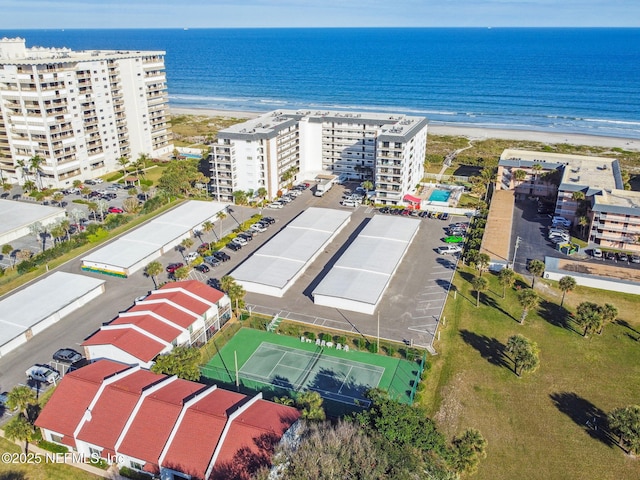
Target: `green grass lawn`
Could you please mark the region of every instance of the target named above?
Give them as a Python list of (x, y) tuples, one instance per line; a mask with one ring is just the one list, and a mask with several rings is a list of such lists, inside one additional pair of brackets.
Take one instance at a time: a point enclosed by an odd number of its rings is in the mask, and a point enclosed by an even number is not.
[[(21, 480), (25, 479), (34, 480), (83, 480), (98, 479), (103, 478), (72, 466), (61, 463), (48, 463), (43, 460), (40, 464), (14, 463), (10, 463), (0, 462), (0, 479), (5, 480)], [(0, 438), (0, 453), (19, 453), (25, 451), (17, 445), (1, 437)]]
[[(441, 332), (441, 340), (434, 345), (439, 355), (431, 358), (432, 363), (424, 403), (445, 433), (451, 437), (469, 427), (478, 428), (488, 441), (487, 458), (482, 461), (476, 479), (623, 479), (640, 478), (640, 460), (633, 459), (585, 425), (586, 419), (604, 415), (615, 407), (638, 403), (640, 396), (640, 320), (637, 314), (638, 296), (581, 288), (568, 294), (566, 302), (569, 309), (587, 299), (600, 303), (608, 302), (616, 305), (620, 312), (619, 321), (606, 327), (603, 334), (583, 338), (580, 329), (559, 306), (561, 293), (549, 282), (537, 281), (544, 298), (537, 312), (531, 312), (523, 326), (517, 322), (521, 312), (514, 289), (508, 292), (505, 300), (495, 275), (485, 273), (491, 287), (482, 294), (480, 308), (475, 308), (475, 294), (469, 283), (475, 272), (464, 268), (455, 275), (454, 282), (458, 289), (457, 299), (449, 298), (445, 312), (447, 321)], [(508, 337), (519, 332), (537, 343), (540, 349), (540, 368), (519, 378), (513, 373), (511, 360), (503, 353)]]

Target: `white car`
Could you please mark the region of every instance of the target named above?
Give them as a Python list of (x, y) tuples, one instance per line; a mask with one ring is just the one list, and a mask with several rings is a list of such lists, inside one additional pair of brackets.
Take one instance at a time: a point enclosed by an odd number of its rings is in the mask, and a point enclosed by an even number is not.
[(456, 244), (450, 244), (448, 245), (442, 246), (437, 248), (437, 252), (442, 255), (449, 254), (459, 253), (462, 251), (462, 247), (460, 245)]
[(258, 223), (257, 223), (250, 225), (250, 229), (260, 233), (266, 232), (266, 228), (262, 225)]
[(200, 255), (196, 252), (189, 252), (185, 257), (185, 261), (188, 263), (190, 263), (196, 260), (199, 256)]
[(355, 201), (350, 199), (346, 199), (341, 202), (341, 205), (347, 207), (355, 207), (359, 206), (359, 203)]
[(243, 246), (247, 245), (248, 241), (243, 238), (239, 237), (236, 237), (231, 240), (232, 244), (233, 243)]
[(269, 203), (268, 207), (274, 209), (282, 209), (284, 205), (282, 203), (278, 202), (274, 202), (270, 204)]
[(61, 379), (59, 372), (45, 365), (34, 365), (25, 372), (29, 380), (34, 380), (38, 381), (42, 383), (54, 384)]
[(603, 253), (601, 249), (599, 248), (594, 248), (592, 252), (594, 258), (597, 258), (602, 259), (603, 257)]
[(96, 178), (94, 179), (93, 179), (96, 184), (101, 184), (103, 183), (103, 179), (101, 178)]

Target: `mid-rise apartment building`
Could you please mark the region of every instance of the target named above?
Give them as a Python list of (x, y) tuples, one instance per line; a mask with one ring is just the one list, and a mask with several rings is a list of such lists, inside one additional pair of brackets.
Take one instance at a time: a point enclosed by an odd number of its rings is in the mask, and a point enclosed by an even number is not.
[(210, 157), (211, 177), (210, 187), (215, 200), (228, 202), (233, 200), (232, 192), (239, 190), (256, 192), (263, 187), (270, 199), (291, 182), (314, 178), (318, 174), (329, 173), (353, 180), (372, 180), (376, 193), (376, 202), (387, 204), (401, 203), (404, 194), (413, 192), (423, 176), (423, 164), (426, 150), (427, 120), (422, 117), (369, 113), (290, 111), (274, 111), (220, 131)]
[[(26, 180), (35, 181), (43, 187), (62, 187), (70, 185), (76, 180), (92, 178), (118, 169), (118, 158), (125, 157), (135, 160), (140, 153), (156, 156), (169, 153), (173, 150), (168, 124), (168, 113), (164, 55), (163, 51), (73, 51), (66, 48), (26, 47), (24, 38), (2, 38), (0, 42), (0, 169), (3, 181), (23, 184)], [(30, 166), (31, 159), (36, 156), (42, 159), (37, 174)]]
[[(571, 220), (574, 228), (585, 229), (589, 243), (601, 247), (634, 251), (640, 251), (640, 192), (625, 191), (618, 159), (517, 150), (504, 150), (499, 162), (496, 189), (514, 190), (519, 198), (534, 197), (545, 197), (555, 200), (555, 214)], [(518, 169), (524, 172), (518, 176)]]

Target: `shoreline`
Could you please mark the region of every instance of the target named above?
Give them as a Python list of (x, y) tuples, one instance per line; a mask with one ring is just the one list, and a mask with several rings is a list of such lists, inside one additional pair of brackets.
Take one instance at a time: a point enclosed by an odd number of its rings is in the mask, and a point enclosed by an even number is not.
[[(466, 137), (471, 140), (483, 140), (491, 138), (507, 140), (521, 140), (552, 144), (564, 144), (588, 146), (611, 148), (620, 148), (627, 150), (640, 151), (640, 140), (631, 138), (599, 136), (585, 134), (535, 131), (536, 130), (503, 129), (437, 124), (429, 123), (429, 133), (437, 135)], [(258, 112), (204, 108), (185, 108), (168, 106), (172, 115), (187, 115), (249, 119), (258, 117), (267, 112)]]

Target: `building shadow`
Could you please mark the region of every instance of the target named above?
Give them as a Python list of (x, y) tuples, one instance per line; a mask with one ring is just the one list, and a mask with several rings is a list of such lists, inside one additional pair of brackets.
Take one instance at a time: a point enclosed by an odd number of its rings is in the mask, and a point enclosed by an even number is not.
[(511, 368), (507, 361), (505, 353), (506, 346), (495, 338), (491, 338), (484, 335), (479, 335), (468, 330), (461, 330), (460, 335), (463, 341), (478, 351), (483, 358), (493, 365), (500, 367)]
[(586, 399), (573, 392), (557, 392), (550, 394), (550, 398), (558, 410), (566, 415), (587, 434), (591, 437), (599, 440), (611, 447), (616, 443), (610, 434), (607, 427), (607, 416), (605, 412)]

